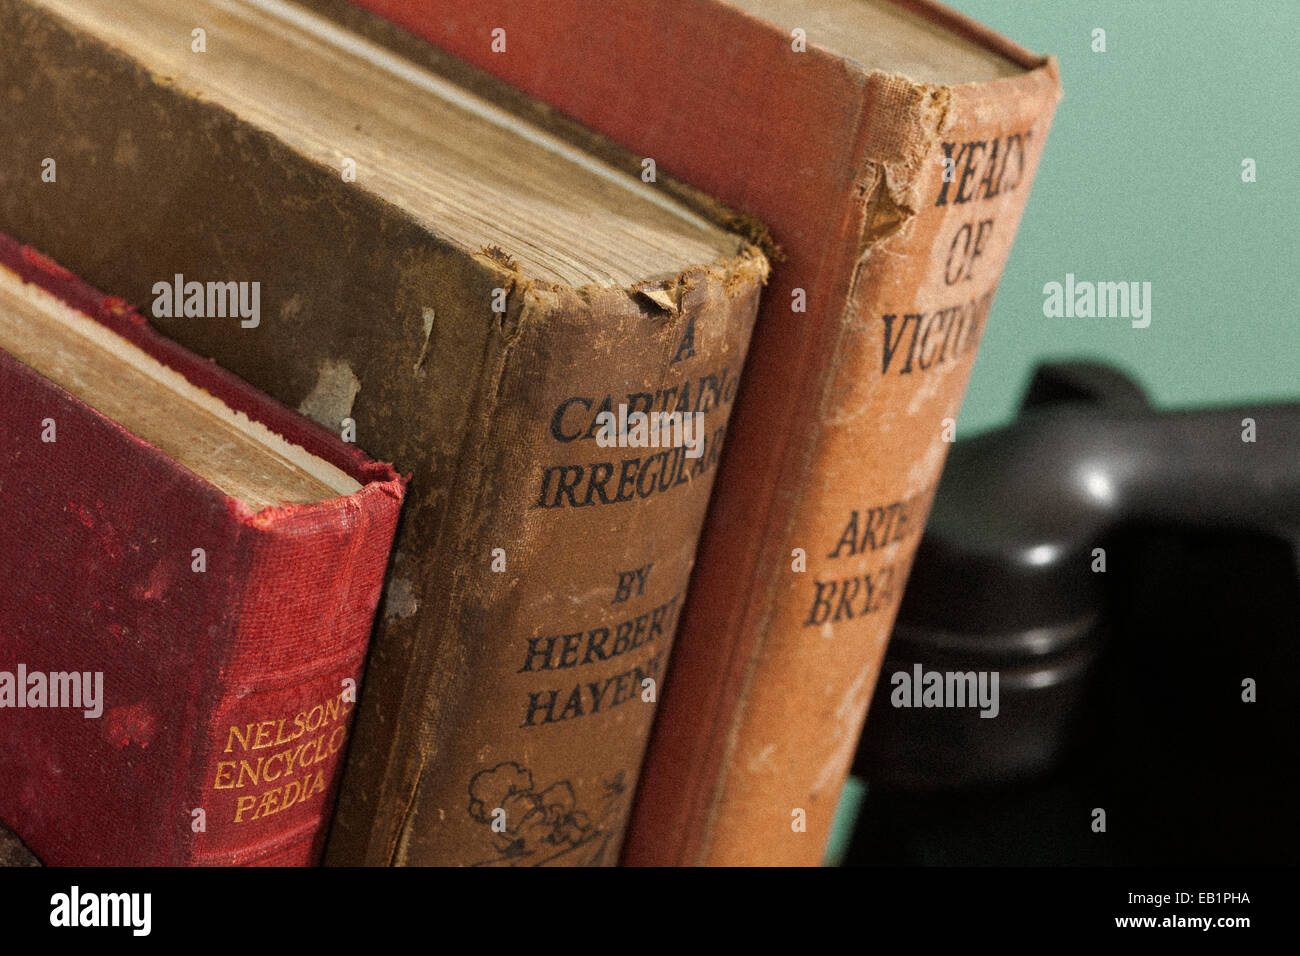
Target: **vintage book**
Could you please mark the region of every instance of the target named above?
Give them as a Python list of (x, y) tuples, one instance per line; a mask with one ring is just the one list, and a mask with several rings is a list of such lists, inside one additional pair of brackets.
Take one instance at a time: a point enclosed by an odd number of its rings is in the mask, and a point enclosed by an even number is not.
[(84, 284), (45, 256), (0, 235), (0, 510), (0, 573), (7, 595), (0, 607), (0, 818), (47, 865), (313, 864), (320, 860), (342, 767), (362, 666), (403, 496), (403, 479), (319, 427), (150, 330), (133, 308)]
[(925, 521), (974, 357), (1059, 97), (1058, 68), (963, 17), (927, 0), (684, 0), (653, 4), (621, 0), (359, 0), (358, 4), (494, 74), (769, 226), (786, 259), (774, 267), (756, 330), (637, 800), (624, 858), (627, 863), (814, 864), (820, 860), (918, 538)]
[[(354, 428), (357, 442), (412, 476), (372, 649), (327, 862), (466, 864), (614, 863), (619, 848), (768, 264), (760, 248), (721, 225), (757, 229), (683, 186), (689, 205), (667, 194), (650, 166), (631, 176), (423, 66), (306, 9), (272, 0), (174, 3), (157, 0), (0, 0), (0, 96), (23, 107), (0, 116), (0, 225), (52, 249), (77, 272), (144, 300), (158, 281), (260, 281), (259, 319), (190, 317), (154, 300), (153, 322), (169, 335), (333, 429)], [(46, 157), (57, 163), (57, 180), (39, 178)]]

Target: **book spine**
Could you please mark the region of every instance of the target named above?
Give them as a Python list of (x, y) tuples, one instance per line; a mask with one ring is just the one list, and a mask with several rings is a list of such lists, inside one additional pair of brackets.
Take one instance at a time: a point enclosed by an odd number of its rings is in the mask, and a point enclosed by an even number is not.
[[(43, 842), (51, 864), (170, 865), (181, 863), (303, 865), (318, 862), (340, 771), (356, 689), (406, 483), (390, 469), (148, 328), (133, 307), (92, 287), (40, 252), (0, 232), (0, 264), (138, 345), (197, 384), (284, 436), (304, 439), (364, 485), (357, 493), (320, 503), (251, 511), (0, 350), (0, 390), (20, 423), (34, 407), (60, 421), (72, 453), (51, 461), (38, 484), (34, 469), (17, 467), (27, 435), (10, 437), (14, 482), (0, 478), (15, 505), (13, 523), (0, 523), (0, 537), (17, 542), (32, 528), (48, 524), (67, 495), (79, 530), (58, 535), (52, 566), (96, 569), (64, 587), (66, 621), (43, 610), (16, 628), (0, 627), (0, 657), (112, 662), (101, 732), (86, 732), (61, 712), (42, 722), (56, 726), (48, 739), (11, 748), (12, 780), (27, 780), (0, 801)], [(204, 543), (202, 564), (171, 578), (150, 557), (185, 554), (194, 542)], [(134, 632), (131, 658), (116, 641)], [(53, 796), (46, 810), (33, 796), (42, 788)], [(78, 531), (98, 532), (104, 540), (81, 541)], [(51, 767), (62, 767), (61, 779), (43, 780)], [(106, 566), (96, 566), (101, 546), (111, 556)], [(148, 490), (143, 497), (125, 491), (132, 484)], [(13, 577), (20, 596), (31, 582)], [(18, 727), (16, 740), (35, 737)], [(108, 818), (119, 840), (105, 833)]]
[[(717, 270), (701, 269), (643, 290), (559, 293), (518, 283), (504, 327), (489, 347), (481, 405), (475, 409), (458, 478), (445, 492), (452, 504), (436, 555), (395, 567), (384, 612), (391, 624), (423, 614), (421, 629), (404, 642), (399, 628), (380, 629), (326, 861), (333, 864), (608, 865), (615, 863), (672, 644), (767, 265), (758, 254)], [(680, 431), (661, 417), (679, 415)]]
[[(871, 73), (864, 101), (859, 182), (865, 199), (848, 234), (852, 283), (809, 428), (814, 436), (787, 509), (778, 516), (782, 546), (760, 571), (755, 600), (764, 610), (752, 644), (730, 676), (733, 697), (720, 702), (708, 685), (717, 682), (716, 658), (697, 639), (711, 628), (710, 596), (726, 584), (703, 574), (682, 621), (683, 642), (649, 752), (624, 859), (628, 864), (818, 865), (874, 688), (897, 607), (950, 443), (968, 377), (1036, 169), (1058, 95), (1054, 68), (1012, 80), (950, 88), (923, 87), (897, 77)], [(701, 723), (716, 728), (712, 740), (685, 759), (680, 736)], [(735, 517), (709, 529), (723, 544), (737, 540)]]
[(189, 809), (203, 809), (204, 828), (195, 830), (186, 862), (204, 865), (314, 865), (320, 860), (341, 773), (373, 618), (378, 604), (402, 495), (395, 484), (375, 483), (350, 496), (312, 505), (271, 508), (255, 513), (233, 500), (230, 507), (240, 528), (231, 545), (239, 554), (234, 563), (242, 585), (230, 613), (231, 643), (211, 676), (205, 717), (192, 748), (193, 764), (186, 789)]
[[(256, 515), (8, 354), (0, 350), (0, 396), (11, 413), (0, 422), (0, 482), (7, 499), (0, 517), (0, 570), (12, 593), (0, 616), (0, 814), (48, 865), (166, 865), (268, 861), (302, 863), (318, 858), (337, 761), (328, 742), (292, 756), (296, 773), (310, 759), (323, 784), (310, 803), (270, 817), (285, 800), (267, 797), (262, 818), (236, 828), (230, 803), (251, 792), (249, 775), (283, 777), (284, 765), (221, 768), (227, 743), (248, 740), (253, 765), (274, 754), (265, 744), (297, 731), (296, 716), (321, 726), (310, 710), (357, 673), (401, 497), (401, 480), (370, 483), (353, 495), (310, 507), (264, 510)], [(19, 707), (16, 688), (30, 675), (56, 675), (69, 687), (55, 708), (42, 692)], [(59, 439), (45, 444), (31, 423), (57, 422)], [(272, 735), (265, 709), (290, 718)], [(31, 686), (46, 687), (53, 677), (41, 676)]]

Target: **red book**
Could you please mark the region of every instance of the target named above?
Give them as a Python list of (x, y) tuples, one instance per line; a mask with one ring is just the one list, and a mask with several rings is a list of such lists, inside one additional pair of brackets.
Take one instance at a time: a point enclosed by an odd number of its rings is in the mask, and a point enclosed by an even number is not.
[[(312, 864), (318, 862), (335, 796), (363, 661), (406, 483), (392, 469), (154, 332), (127, 304), (94, 290), (36, 252), (0, 234), (0, 336), (12, 345), (0, 353), (0, 576), (8, 591), (0, 609), (0, 817), (46, 865)], [(149, 441), (99, 409), (121, 406), (146, 423), (172, 422)], [(95, 407), (76, 396), (121, 358), (123, 373), (95, 386)], [(36, 370), (42, 361), (58, 363), (64, 388)], [(135, 381), (136, 367), (154, 377)]]

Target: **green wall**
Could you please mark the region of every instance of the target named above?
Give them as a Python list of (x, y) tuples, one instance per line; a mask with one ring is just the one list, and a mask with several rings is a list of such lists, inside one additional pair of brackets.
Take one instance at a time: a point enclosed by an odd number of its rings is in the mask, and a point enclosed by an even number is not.
[[(1032, 366), (1046, 357), (1088, 356), (1112, 362), (1136, 375), (1158, 406), (1186, 406), (1300, 398), (1300, 106), (1299, 1), (1225, 2), (1206, 0), (950, 0), (950, 5), (1036, 52), (1052, 52), (1059, 58), (1064, 92), (1024, 218), (995, 302), (958, 424), (958, 439), (1003, 423), (1013, 415)], [(1152, 282), (1152, 322), (1146, 329), (1134, 329), (1126, 319), (1044, 318), (1042, 286), (1071, 272), (1079, 280)], [(1092, 53), (1092, 29), (1105, 28), (1107, 53)], [(1241, 160), (1256, 159), (1257, 182), (1243, 183)]]

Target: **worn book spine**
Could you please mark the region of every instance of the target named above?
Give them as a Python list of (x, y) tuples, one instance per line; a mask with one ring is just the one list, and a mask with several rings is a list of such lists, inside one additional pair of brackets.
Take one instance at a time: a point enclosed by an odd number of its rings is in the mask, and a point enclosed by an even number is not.
[[(377, 624), (326, 863), (514, 865), (616, 862), (767, 268), (759, 248), (737, 237), (734, 255), (635, 287), (557, 287), (527, 279), (502, 249), (459, 249), (318, 158), (304, 156), (264, 131), (162, 78), (28, 1), (0, 0), (0, 94), (26, 108), (0, 114), (0, 225), (54, 250), (80, 273), (146, 302), (155, 281), (186, 278), (259, 281), (262, 317), (253, 329), (230, 320), (154, 319), (164, 332), (331, 428), (349, 419), (361, 445), (413, 475)], [(601, 447), (595, 416), (634, 410), (690, 415), (696, 447)], [(57, 184), (27, 175), (53, 152), (59, 158)], [(700, 196), (696, 209), (720, 222), (726, 213)]]
[[(366, 648), (403, 495), (403, 479), (303, 418), (152, 332), (122, 299), (102, 295), (41, 254), (0, 235), (0, 265), (103, 324), (222, 401), (351, 474), (362, 489), (330, 501), (251, 510), (8, 354), (0, 350), (0, 395), (7, 412), (0, 421), (0, 572), (10, 591), (0, 615), (0, 817), (49, 865), (307, 865), (320, 862), (341, 770)], [(70, 685), (81, 706), (67, 706)]]
[[(936, 4), (901, 0), (897, 6), (1001, 54), (1025, 72), (987, 83), (934, 87), (868, 69), (819, 45), (815, 32), (802, 52), (792, 49), (790, 27), (761, 21), (717, 0), (651, 6), (626, 0), (493, 0), (467, 5), (449, 0), (355, 0), (413, 33), (469, 60), (768, 225), (784, 252), (766, 292), (627, 840), (624, 861), (631, 864), (818, 864), (823, 850), (989, 310), (1044, 144), (1059, 92), (1056, 66)], [(504, 29), (510, 54), (494, 54), (490, 37)]]
[[(780, 480), (779, 547), (758, 571), (765, 602), (752, 610), (739, 661), (707, 640), (714, 614), (708, 596), (727, 587), (724, 559), (748, 534), (747, 518), (730, 504), (743, 500), (742, 481), (722, 489), (711, 541), (699, 581), (701, 596), (687, 611), (683, 630), (692, 637), (665, 693), (665, 710), (645, 771), (647, 781), (626, 855), (629, 863), (812, 865), (820, 861), (835, 808), (877, 680), (887, 639), (956, 424), (962, 396), (1029, 190), (1055, 102), (1054, 84), (1043, 74), (1027, 82), (926, 89), (898, 77), (873, 74), (864, 94), (863, 195), (870, 197), (836, 243), (852, 282), (839, 321), (825, 331), (826, 367), (806, 399), (798, 429), (812, 438), (802, 459)], [(704, 703), (721, 692), (724, 714), (706, 751), (684, 760), (681, 731), (698, 723)], [(730, 688), (717, 688), (717, 673), (733, 675)]]
[[(385, 613), (399, 621), (430, 605), (437, 613), (387, 660), (373, 665), (366, 702), (378, 719), (361, 727), (348, 770), (348, 789), (331, 837), (330, 859), (338, 862), (465, 863), (480, 865), (614, 864), (681, 609), (757, 302), (757, 261), (728, 273), (683, 275), (671, 291), (674, 308), (619, 291), (589, 296), (522, 288), (523, 309), (488, 347), (488, 396), (476, 407), (460, 481), (451, 487), (455, 522), (436, 545), (444, 560), (401, 564)], [(598, 414), (628, 410), (680, 410), (695, 420), (695, 448), (608, 448), (597, 443)], [(399, 696), (381, 683), (398, 676), (423, 680)]]

